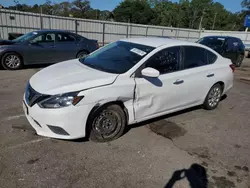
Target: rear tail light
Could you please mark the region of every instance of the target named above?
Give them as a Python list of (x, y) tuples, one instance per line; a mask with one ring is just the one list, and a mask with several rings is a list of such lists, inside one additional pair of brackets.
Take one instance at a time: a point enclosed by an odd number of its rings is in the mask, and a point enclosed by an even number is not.
[(229, 65), (232, 70), (232, 72), (235, 72), (235, 65), (233, 64), (231, 64)]
[(96, 42), (96, 43), (96, 47), (98, 50), (99, 46), (98, 42)]

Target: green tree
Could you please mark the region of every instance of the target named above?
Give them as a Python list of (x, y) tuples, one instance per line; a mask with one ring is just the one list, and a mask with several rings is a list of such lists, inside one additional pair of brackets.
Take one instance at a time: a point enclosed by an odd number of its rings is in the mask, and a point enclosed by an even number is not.
[(250, 0), (243, 0), (241, 4), (243, 8), (245, 8), (250, 9)]
[(179, 15), (178, 16), (179, 8), (178, 4), (175, 4), (171, 2), (165, 1), (157, 1), (154, 8), (154, 15), (153, 24), (156, 25), (168, 26), (172, 26), (174, 27), (178, 25)]
[(153, 11), (150, 6), (149, 2), (146, 0), (126, 0), (122, 2), (114, 9), (114, 17), (116, 21), (123, 22), (130, 22), (140, 24), (150, 24), (154, 14)]
[(76, 0), (72, 2), (72, 7), (71, 11), (74, 17), (85, 18), (87, 17), (87, 12), (90, 11), (90, 1), (86, 0)]

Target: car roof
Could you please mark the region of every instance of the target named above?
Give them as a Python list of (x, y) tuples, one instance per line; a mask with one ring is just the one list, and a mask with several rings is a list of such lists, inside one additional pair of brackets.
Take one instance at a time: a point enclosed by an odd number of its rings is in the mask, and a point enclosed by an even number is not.
[(229, 36), (204, 36), (206, 37), (202, 37), (205, 38), (229, 38)]
[(225, 39), (232, 38), (241, 40), (241, 39), (237, 37), (227, 36), (206, 36), (202, 38), (221, 38)]
[(129, 42), (144, 45), (153, 47), (157, 48), (157, 47), (165, 45), (166, 46), (174, 46), (185, 45), (202, 46), (199, 44), (195, 43), (181, 40), (168, 38), (156, 37), (145, 37), (143, 38), (134, 38), (122, 39), (119, 41)]
[(60, 32), (69, 33), (73, 33), (68, 31), (63, 30), (51, 29), (44, 29), (35, 31), (33, 31), (39, 33), (52, 32)]

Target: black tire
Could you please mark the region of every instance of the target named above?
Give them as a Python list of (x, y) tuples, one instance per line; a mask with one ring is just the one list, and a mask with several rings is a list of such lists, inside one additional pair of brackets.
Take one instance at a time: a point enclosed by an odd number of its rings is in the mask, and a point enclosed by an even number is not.
[(89, 140), (96, 142), (106, 142), (114, 140), (120, 137), (123, 133), (127, 123), (126, 118), (125, 112), (123, 110), (119, 105), (113, 104), (111, 105), (106, 105), (102, 107), (95, 112), (91, 115), (87, 125), (89, 128), (90, 133), (89, 134)]
[[(215, 84), (209, 91), (203, 104), (204, 109), (208, 110), (212, 110), (215, 109), (218, 105), (220, 101), (222, 94), (223, 90), (222, 92), (222, 86), (219, 84)], [(216, 96), (215, 92), (219, 92), (218, 93)], [(210, 98), (213, 96), (214, 96), (214, 98)]]
[(240, 57), (239, 55), (236, 61), (235, 64), (236, 67), (240, 67), (244, 59), (244, 56), (240, 55)]
[(1, 59), (1, 64), (4, 69), (9, 70), (17, 70), (22, 68), (23, 66), (23, 62), (22, 57), (18, 54), (14, 52), (11, 52), (4, 54), (2, 58)]
[(77, 54), (77, 58), (80, 58), (78, 59), (85, 57), (89, 54), (87, 51), (81, 51)]

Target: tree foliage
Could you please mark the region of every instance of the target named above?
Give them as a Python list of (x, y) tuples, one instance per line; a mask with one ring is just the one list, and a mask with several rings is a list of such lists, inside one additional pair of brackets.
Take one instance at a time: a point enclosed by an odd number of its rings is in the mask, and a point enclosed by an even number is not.
[(32, 6), (24, 4), (18, 4), (14, 6), (7, 7), (7, 8), (38, 13), (42, 10), (43, 14), (49, 14), (63, 16), (67, 16), (90, 19), (111, 20), (122, 22), (129, 22), (139, 24), (146, 24), (187, 28), (198, 29), (198, 28), (222, 30), (244, 30), (243, 23), (245, 15), (250, 13), (250, 0), (242, 0), (241, 4), (243, 8), (242, 12), (233, 13), (225, 9), (223, 5), (212, 0), (179, 0), (178, 3), (168, 0), (123, 0), (112, 12), (107, 10), (105, 12), (98, 9), (93, 9), (90, 5), (90, 0), (82, 0), (66, 1), (59, 3), (53, 3), (49, 0), (46, 0), (45, 4), (39, 5), (36, 4)]
[[(198, 29), (201, 25), (201, 28), (207, 29), (230, 30), (243, 30), (243, 18), (242, 13), (233, 13), (226, 10), (223, 5), (219, 3), (212, 0), (180, 0), (179, 3), (174, 2), (166, 0), (123, 0), (114, 10), (115, 20), (120, 21), (127, 22), (129, 17), (132, 17), (131, 21), (132, 23), (149, 24), (167, 26)], [(244, 1), (250, 2), (250, 0), (246, 0)]]
[(149, 24), (153, 18), (154, 17), (154, 13), (147, 0), (136, 0), (138, 1), (130, 0), (126, 0), (122, 2), (114, 9), (115, 20), (117, 21), (124, 22), (129, 22), (141, 24)]
[(243, 0), (241, 4), (243, 8), (245, 8), (250, 9), (250, 0)]
[(49, 0), (45, 0), (47, 1), (45, 3), (40, 5), (36, 4), (32, 6), (31, 6), (24, 4), (17, 4), (16, 6), (12, 6), (6, 7), (8, 9), (38, 13), (42, 12), (44, 14), (55, 15), (62, 16), (66, 16), (81, 18), (93, 19), (108, 20), (110, 19), (110, 15), (112, 18), (111, 12), (107, 10), (101, 11), (99, 9), (95, 9), (91, 8), (89, 0), (75, 0), (71, 2), (69, 1), (64, 1), (60, 3), (53, 3)]

